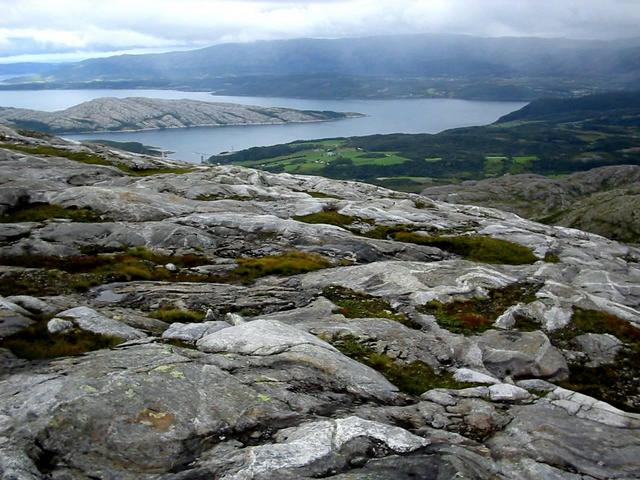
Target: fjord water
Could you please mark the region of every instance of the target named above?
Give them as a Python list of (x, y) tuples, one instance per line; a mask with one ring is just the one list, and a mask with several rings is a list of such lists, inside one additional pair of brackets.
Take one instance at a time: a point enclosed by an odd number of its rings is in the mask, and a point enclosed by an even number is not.
[(207, 157), (221, 152), (302, 140), (337, 137), (392, 133), (435, 133), (451, 128), (487, 124), (525, 105), (521, 102), (496, 102), (449, 99), (343, 100), (327, 100), (257, 97), (214, 96), (206, 92), (189, 92), (169, 90), (39, 90), (35, 91), (0, 91), (0, 106), (26, 108), (49, 111), (64, 109), (82, 102), (101, 97), (142, 97), (176, 99), (182, 98), (215, 102), (225, 102), (272, 107), (286, 107), (307, 110), (327, 110), (363, 113), (365, 117), (330, 122), (276, 125), (209, 127), (132, 132), (111, 132), (69, 135), (64, 136), (73, 139), (101, 139), (117, 141), (135, 141), (176, 152), (170, 157), (195, 162), (199, 162), (202, 156)]

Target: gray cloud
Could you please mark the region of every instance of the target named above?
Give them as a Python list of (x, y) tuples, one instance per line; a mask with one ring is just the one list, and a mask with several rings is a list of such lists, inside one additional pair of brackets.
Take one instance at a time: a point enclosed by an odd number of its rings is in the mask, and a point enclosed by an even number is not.
[(338, 37), (406, 33), (452, 33), (491, 36), (533, 36), (607, 39), (640, 35), (640, 1), (634, 0), (306, 0), (299, 1), (283, 0), (111, 0), (107, 3), (82, 0), (0, 0), (0, 57), (41, 58), (72, 56), (88, 56), (97, 52), (164, 50), (204, 46), (222, 42), (301, 37)]

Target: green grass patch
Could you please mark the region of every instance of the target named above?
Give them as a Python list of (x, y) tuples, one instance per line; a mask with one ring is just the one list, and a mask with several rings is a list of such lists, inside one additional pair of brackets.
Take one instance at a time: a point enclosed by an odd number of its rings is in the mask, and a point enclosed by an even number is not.
[(329, 260), (319, 254), (296, 251), (285, 252), (285, 253), (254, 258), (240, 258), (236, 260), (237, 266), (234, 270), (229, 273), (227, 279), (231, 281), (235, 281), (246, 284), (252, 282), (258, 278), (271, 275), (291, 276), (331, 267), (332, 265)]
[[(487, 298), (474, 298), (466, 300), (445, 303), (435, 300), (417, 308), (419, 312), (435, 316), (437, 321), (440, 326), (452, 332), (467, 335), (474, 335), (482, 332), (492, 327), (497, 318), (501, 315), (510, 307), (519, 303), (527, 304), (536, 300), (536, 293), (542, 285), (529, 283), (518, 283), (503, 288), (490, 290)], [(537, 329), (541, 327), (524, 318), (516, 318), (516, 326), (521, 321), (519, 328), (524, 330)]]
[(426, 364), (419, 361), (408, 363), (402, 363), (394, 360), (388, 356), (377, 352), (367, 345), (359, 341), (354, 336), (345, 336), (332, 342), (335, 347), (347, 356), (378, 371), (401, 391), (411, 395), (420, 395), (426, 391), (436, 388), (447, 388), (456, 389), (466, 388), (472, 385), (455, 381), (450, 373), (438, 373)]
[(50, 219), (69, 219), (75, 222), (85, 222), (94, 223), (108, 221), (105, 217), (88, 208), (64, 207), (46, 203), (33, 203), (29, 204), (20, 204), (10, 209), (0, 216), (0, 223), (38, 222)]
[(171, 308), (161, 308), (146, 314), (150, 317), (169, 323), (173, 323), (177, 322), (184, 323), (198, 323), (203, 321), (206, 313), (195, 310), (187, 310)]
[(450, 236), (427, 236), (412, 232), (400, 231), (392, 235), (393, 239), (398, 241), (436, 247), (449, 252), (457, 254), (466, 259), (484, 263), (517, 265), (534, 263), (538, 260), (531, 249), (515, 243), (486, 236), (476, 235)]
[(78, 329), (74, 329), (68, 332), (52, 334), (47, 330), (46, 321), (40, 321), (15, 334), (0, 340), (0, 347), (9, 349), (18, 357), (31, 360), (37, 360), (79, 355), (90, 351), (107, 348), (112, 348), (125, 340), (111, 336), (100, 335)]
[(120, 163), (113, 163), (98, 155), (87, 152), (72, 151), (55, 147), (42, 145), (27, 145), (0, 143), (0, 148), (4, 148), (31, 154), (36, 155), (60, 157), (78, 162), (92, 165), (113, 166), (130, 175), (135, 176), (147, 176), (159, 174), (182, 174), (192, 172), (194, 168), (186, 167), (164, 167), (145, 169), (136, 169)]
[(63, 157), (77, 162), (94, 165), (113, 166), (110, 162), (100, 156), (86, 152), (77, 152), (45, 145), (31, 145), (13, 144), (1, 143), (0, 148), (4, 148), (31, 154), (36, 155)]
[(403, 324), (410, 328), (419, 329), (422, 327), (408, 318), (405, 314), (396, 312), (387, 301), (382, 298), (355, 291), (338, 285), (334, 285), (323, 288), (322, 295), (333, 303), (339, 307), (339, 313), (348, 318), (383, 318), (393, 320)]

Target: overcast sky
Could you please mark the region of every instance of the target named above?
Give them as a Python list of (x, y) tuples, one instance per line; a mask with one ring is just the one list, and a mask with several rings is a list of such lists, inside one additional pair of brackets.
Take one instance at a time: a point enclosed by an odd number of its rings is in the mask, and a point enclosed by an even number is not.
[(640, 0), (327, 0), (105, 0), (0, 0), (0, 62), (25, 61), (71, 60), (127, 52), (136, 53), (194, 48), (225, 42), (304, 37), (328, 38), (403, 33), (451, 33), (490, 36), (534, 36), (603, 39), (640, 36)]

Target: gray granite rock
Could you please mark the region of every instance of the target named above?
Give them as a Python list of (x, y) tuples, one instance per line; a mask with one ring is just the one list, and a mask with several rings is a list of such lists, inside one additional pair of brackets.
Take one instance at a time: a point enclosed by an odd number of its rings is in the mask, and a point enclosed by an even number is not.
[(89, 331), (93, 333), (117, 337), (128, 340), (142, 338), (146, 336), (144, 333), (116, 320), (107, 317), (88, 307), (77, 307), (57, 313), (58, 318), (72, 321), (78, 328)]
[(223, 329), (231, 327), (228, 323), (220, 321), (207, 321), (200, 323), (172, 323), (167, 330), (163, 331), (162, 338), (182, 341), (194, 344), (203, 337)]

